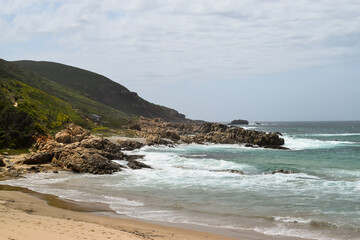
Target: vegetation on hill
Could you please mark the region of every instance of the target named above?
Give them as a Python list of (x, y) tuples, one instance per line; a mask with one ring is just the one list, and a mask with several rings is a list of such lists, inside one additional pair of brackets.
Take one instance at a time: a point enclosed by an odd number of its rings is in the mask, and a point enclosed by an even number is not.
[(66, 123), (73, 122), (83, 127), (91, 129), (97, 126), (86, 118), (87, 115), (93, 113), (101, 115), (103, 120), (102, 124), (106, 127), (119, 128), (136, 121), (137, 117), (122, 112), (88, 98), (80, 93), (38, 75), (28, 70), (25, 70), (16, 65), (0, 59), (0, 148), (18, 148), (30, 146), (34, 133), (44, 134), (63, 127)]
[(31, 142), (31, 138), (34, 133), (38, 133), (42, 134), (61, 127), (66, 123), (73, 122), (86, 127), (91, 127), (91, 123), (77, 114), (71, 106), (71, 105), (38, 89), (16, 80), (7, 78), (0, 78), (0, 136), (0, 148), (7, 147), (14, 148), (28, 146)]
[(122, 112), (118, 110), (90, 99), (82, 93), (64, 86), (30, 71), (22, 68), (15, 64), (0, 60), (0, 72), (2, 78), (6, 78), (15, 79), (28, 85), (38, 89), (63, 101), (70, 104), (72, 108), (76, 111), (78, 116), (86, 116), (89, 114), (96, 114), (101, 116), (103, 120), (102, 122), (104, 126), (114, 128), (120, 128), (129, 123), (136, 120), (136, 116)]
[(87, 97), (95, 101), (106, 105), (110, 107), (129, 114), (151, 118), (162, 118), (167, 121), (180, 122), (186, 122), (185, 115), (179, 113), (173, 109), (151, 103), (141, 98), (135, 92), (131, 92), (123, 86), (101, 75), (92, 72), (77, 68), (57, 63), (49, 62), (23, 61), (16, 61), (15, 63), (22, 67), (37, 73), (40, 75), (66, 87), (82, 93), (82, 95)]

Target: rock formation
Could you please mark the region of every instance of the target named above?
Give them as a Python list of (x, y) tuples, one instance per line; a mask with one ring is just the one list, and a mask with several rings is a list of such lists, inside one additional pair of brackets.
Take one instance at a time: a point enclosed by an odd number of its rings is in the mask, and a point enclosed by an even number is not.
[(141, 130), (139, 134), (146, 138), (150, 144), (167, 145), (180, 142), (187, 143), (197, 143), (201, 144), (206, 143), (231, 144), (247, 144), (247, 146), (255, 146), (278, 149), (287, 149), (281, 146), (284, 144), (284, 139), (280, 137), (280, 133), (269, 133), (252, 130), (247, 130), (240, 127), (230, 126), (218, 123), (210, 123), (208, 122), (200, 124), (195, 124), (173, 123), (167, 122), (160, 119), (154, 119), (140, 118), (139, 123)]
[(234, 120), (229, 123), (232, 125), (247, 125), (250, 123), (246, 120), (245, 120), (237, 119), (239, 120)]
[(134, 169), (147, 168), (151, 168), (151, 167), (136, 160), (139, 156), (129, 156), (121, 152), (122, 146), (112, 143), (108, 140), (103, 138), (91, 135), (88, 131), (74, 124), (69, 124), (66, 128), (55, 135), (55, 140), (51, 137), (40, 137), (38, 138), (34, 147), (38, 152), (23, 160), (23, 164), (36, 164), (51, 163), (65, 170), (70, 170), (74, 172), (100, 174), (109, 174), (120, 171), (126, 167), (112, 161), (113, 160), (128, 160), (128, 167)]

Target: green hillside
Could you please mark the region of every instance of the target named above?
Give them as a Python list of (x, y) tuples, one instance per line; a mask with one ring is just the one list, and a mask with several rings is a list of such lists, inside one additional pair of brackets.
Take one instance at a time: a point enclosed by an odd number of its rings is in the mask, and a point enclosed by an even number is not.
[(85, 116), (89, 114), (95, 114), (100, 115), (103, 119), (103, 125), (108, 127), (117, 128), (121, 128), (125, 124), (136, 119), (136, 116), (122, 112), (118, 110), (95, 101), (86, 96), (82, 93), (52, 81), (28, 70), (22, 68), (15, 64), (0, 59), (0, 69), (1, 77), (11, 79), (17, 80), (30, 86), (36, 88), (65, 102), (71, 105), (72, 108), (76, 111), (78, 116)]
[(95, 101), (106, 105), (126, 113), (153, 118), (159, 117), (168, 121), (181, 122), (187, 121), (183, 114), (179, 114), (176, 110), (151, 103), (141, 98), (135, 92), (131, 92), (123, 86), (101, 75), (92, 72), (77, 68), (57, 63), (48, 62), (26, 61), (16, 61), (15, 63), (22, 67), (37, 73), (42, 76), (64, 86), (80, 92), (85, 96)]
[(32, 137), (34, 133), (42, 134), (61, 127), (66, 123), (73, 122), (88, 128), (91, 128), (93, 124), (89, 121), (83, 118), (72, 108), (70, 104), (63, 101), (36, 88), (30, 86), (13, 78), (9, 77), (3, 67), (10, 66), (1, 61), (0, 76), (0, 148), (11, 148), (26, 147), (30, 145), (32, 141)]

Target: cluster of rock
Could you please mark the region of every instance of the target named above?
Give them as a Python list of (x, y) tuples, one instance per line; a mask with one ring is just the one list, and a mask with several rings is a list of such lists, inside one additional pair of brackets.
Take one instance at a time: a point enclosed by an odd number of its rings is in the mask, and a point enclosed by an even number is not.
[(239, 120), (234, 120), (229, 123), (232, 125), (247, 125), (250, 123), (246, 120), (238, 119)]
[(247, 130), (243, 128), (234, 126), (230, 126), (218, 123), (210, 123), (208, 122), (199, 124), (195, 124), (173, 123), (164, 121), (161, 119), (154, 119), (140, 118), (139, 123), (134, 129), (140, 129), (140, 135), (147, 138), (149, 144), (169, 144), (182, 142), (185, 143), (197, 143), (201, 144), (206, 143), (231, 144), (245, 144), (249, 147), (260, 147), (280, 149), (287, 149), (281, 146), (284, 144), (284, 139), (280, 137), (281, 133), (269, 133), (252, 130)]
[[(70, 123), (65, 129), (55, 135), (55, 139), (50, 136), (38, 138), (34, 146), (37, 152), (32, 154), (27, 158), (23, 160), (22, 164), (34, 165), (50, 163), (64, 170), (69, 170), (80, 173), (109, 174), (121, 171), (122, 168), (130, 168), (134, 169), (147, 168), (151, 168), (151, 167), (136, 160), (137, 158), (141, 158), (142, 156), (127, 155), (121, 152), (122, 148), (121, 146), (113, 143), (106, 139), (92, 135), (91, 135), (89, 131)], [(127, 160), (127, 166), (121, 165), (111, 160)]]

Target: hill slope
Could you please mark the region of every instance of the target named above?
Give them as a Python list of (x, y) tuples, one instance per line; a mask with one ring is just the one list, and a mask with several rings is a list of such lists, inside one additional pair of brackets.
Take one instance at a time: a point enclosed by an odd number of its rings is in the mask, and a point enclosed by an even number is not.
[(76, 91), (67, 87), (50, 80), (28, 70), (24, 69), (13, 63), (2, 60), (0, 60), (0, 71), (3, 78), (13, 79), (19, 81), (55, 97), (71, 105), (71, 106), (77, 113), (77, 115), (82, 116), (94, 113), (103, 117), (103, 125), (109, 127), (118, 128), (131, 120), (137, 118), (134, 115), (125, 113), (90, 99), (82, 93)]
[(22, 67), (32, 71), (57, 83), (82, 93), (86, 96), (93, 100), (111, 107), (126, 113), (152, 118), (160, 117), (167, 121), (180, 122), (186, 122), (185, 115), (179, 113), (175, 110), (148, 102), (137, 95), (137, 93), (129, 91), (127, 88), (101, 75), (92, 72), (77, 68), (57, 63), (49, 62), (25, 61), (16, 61), (15, 63)]
[(66, 123), (73, 122), (88, 128), (92, 128), (93, 124), (79, 115), (70, 104), (35, 87), (29, 85), (19, 80), (24, 73), (17, 66), (14, 68), (11, 63), (1, 60), (0, 61), (0, 148), (8, 147), (11, 148), (26, 147), (30, 145), (34, 133), (38, 133), (42, 134), (61, 127)]

